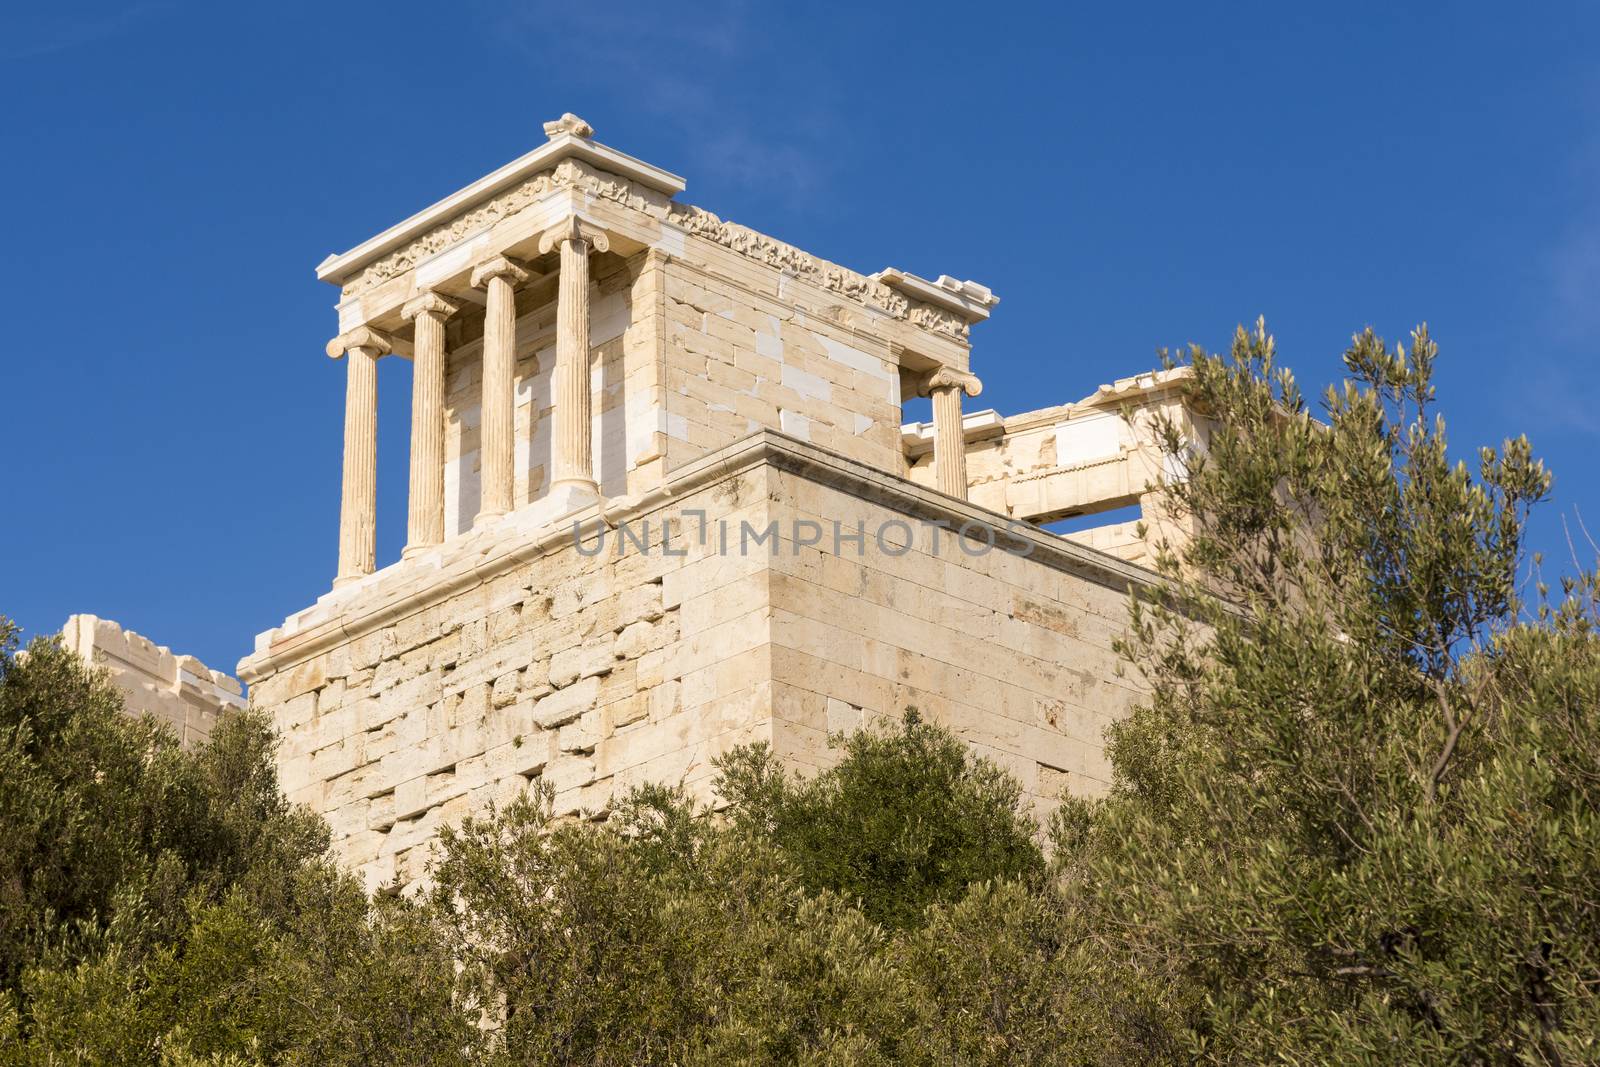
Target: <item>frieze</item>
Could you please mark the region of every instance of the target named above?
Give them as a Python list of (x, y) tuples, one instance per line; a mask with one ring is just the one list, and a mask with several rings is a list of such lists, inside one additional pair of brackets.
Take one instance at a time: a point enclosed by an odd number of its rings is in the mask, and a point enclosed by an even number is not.
[(955, 314), (908, 298), (885, 285), (859, 273), (819, 261), (802, 250), (735, 223), (724, 221), (715, 214), (695, 206), (673, 203), (670, 208), (668, 221), (691, 233), (707, 238), (733, 251), (777, 269), (791, 272), (820, 286), (928, 330), (945, 334), (964, 341), (969, 335), (969, 324)]
[(966, 320), (949, 310), (916, 301), (910, 310), (909, 319), (913, 325), (936, 332), (944, 333), (965, 340), (969, 336), (970, 327)]
[(579, 188), (595, 196), (613, 201), (638, 210), (647, 210), (647, 200), (631, 182), (569, 159), (531, 177), (371, 264), (354, 280), (343, 287), (342, 294), (345, 299), (360, 295), (386, 280), (404, 273), (421, 261), (466, 237), (489, 228), (505, 218), (515, 214), (549, 191), (560, 188)]
[[(668, 204), (667, 221), (751, 259), (810, 280), (821, 287), (927, 330), (967, 341), (970, 324), (953, 312), (914, 300), (865, 275), (818, 260), (802, 250), (689, 204)], [(521, 211), (543, 195), (557, 188), (577, 188), (636, 210), (659, 214), (634, 183), (569, 158), (475, 207), (372, 263), (342, 290), (343, 299), (359, 296), (385, 281), (402, 274), (434, 254)]]

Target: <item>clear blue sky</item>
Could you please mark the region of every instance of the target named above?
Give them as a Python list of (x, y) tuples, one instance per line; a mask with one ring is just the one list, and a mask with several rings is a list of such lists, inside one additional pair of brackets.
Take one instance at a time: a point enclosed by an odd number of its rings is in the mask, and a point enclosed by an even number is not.
[[(1012, 412), (1085, 395), (1101, 382), (1151, 366), (1160, 345), (1225, 345), (1234, 325), (1263, 313), (1303, 383), (1331, 380), (1350, 334), (1368, 324), (1393, 337), (1426, 319), (1442, 347), (1440, 393), (1460, 450), (1526, 431), (1557, 473), (1556, 497), (1536, 526), (1540, 545), (1565, 558), (1561, 518), (1580, 508), (1600, 537), (1600, 391), (1592, 369), (1600, 340), (1600, 22), (1595, 4), (1337, 4), (1044, 4), (367, 4), (157, 2), (12, 6), (0, 18), (0, 194), (6, 207), (1, 397), (0, 608), (31, 632), (54, 631), (71, 612), (100, 613), (229, 671), (254, 637), (327, 589), (335, 565), (344, 369), (321, 354), (335, 328), (333, 288), (314, 281), (313, 266), (542, 142), (541, 122), (571, 109), (593, 122), (600, 140), (686, 176), (690, 201), (862, 271), (891, 265), (989, 283), (1005, 301), (973, 337), (985, 404)], [(381, 374), (379, 563), (394, 559), (403, 539), (408, 369), (397, 361)]]

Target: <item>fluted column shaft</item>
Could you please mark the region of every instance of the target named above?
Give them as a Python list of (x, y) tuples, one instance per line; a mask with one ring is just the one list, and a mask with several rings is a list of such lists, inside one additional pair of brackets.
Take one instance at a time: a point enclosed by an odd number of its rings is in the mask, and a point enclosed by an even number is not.
[(968, 492), (962, 407), (962, 393), (975, 396), (981, 391), (981, 383), (971, 374), (949, 368), (940, 368), (929, 377), (925, 389), (931, 399), (934, 427), (934, 469), (936, 486), (941, 492), (966, 500)]
[(352, 581), (373, 571), (375, 563), (376, 461), (376, 352), (359, 346), (348, 352), (339, 564), (336, 583)]
[(415, 322), (409, 494), (407, 556), (442, 542), (444, 535), (444, 436), (445, 320), (457, 310), (456, 305), (429, 291), (406, 305), (401, 315)]
[(527, 271), (503, 255), (480, 266), (473, 274), (472, 285), (487, 288), (487, 298), (483, 352), (480, 449), (481, 477), (480, 521), (512, 511), (514, 484), (514, 374), (516, 337), (515, 286), (528, 277)]
[(937, 486), (941, 492), (964, 499), (967, 495), (967, 481), (962, 414), (961, 390), (959, 386), (950, 386), (932, 390), (932, 403), (934, 427), (934, 463)]
[(555, 445), (553, 486), (570, 485), (591, 489), (595, 487), (591, 438), (592, 409), (589, 364), (589, 244), (581, 239), (566, 239), (561, 242), (557, 321), (557, 359), (555, 373), (554, 435)]
[(347, 358), (347, 376), (338, 568), (334, 585), (347, 584), (373, 572), (375, 565), (376, 481), (377, 360), (392, 349), (387, 339), (373, 330), (361, 328), (328, 343), (329, 356)]
[(511, 510), (513, 487), (513, 376), (515, 337), (515, 312), (513, 282), (508, 276), (497, 276), (488, 281), (482, 390), (481, 483), (480, 518), (498, 516)]
[(591, 441), (592, 403), (590, 389), (589, 348), (589, 252), (609, 249), (607, 235), (574, 215), (546, 232), (539, 241), (541, 255), (559, 245), (559, 273), (557, 320), (557, 354), (554, 381), (554, 424), (551, 490), (574, 490), (597, 493)]

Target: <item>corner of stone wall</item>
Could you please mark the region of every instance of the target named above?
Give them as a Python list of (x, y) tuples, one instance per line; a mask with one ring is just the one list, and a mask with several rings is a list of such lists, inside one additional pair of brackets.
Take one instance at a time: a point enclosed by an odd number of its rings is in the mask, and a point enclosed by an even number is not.
[(206, 743), (220, 714), (230, 708), (241, 708), (246, 704), (238, 681), (223, 672), (210, 669), (194, 656), (180, 655), (110, 620), (82, 613), (68, 618), (61, 634), (64, 646), (78, 653), (90, 665), (105, 670), (111, 681), (122, 691), (127, 712), (133, 715), (150, 714), (170, 725), (186, 748)]

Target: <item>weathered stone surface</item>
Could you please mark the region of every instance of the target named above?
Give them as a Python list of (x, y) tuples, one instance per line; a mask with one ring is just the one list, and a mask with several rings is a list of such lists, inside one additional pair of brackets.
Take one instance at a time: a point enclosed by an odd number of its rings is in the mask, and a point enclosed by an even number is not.
[[(975, 503), (1014, 519), (1039, 523), (1115, 510), (1138, 511), (1136, 516), (1064, 535), (1074, 541), (1134, 562), (1149, 562), (1152, 545), (1163, 538), (1183, 539), (1186, 529), (1160, 512), (1157, 488), (1170, 474), (1156, 446), (1156, 419), (1172, 419), (1191, 440), (1203, 441), (1207, 427), (1181, 403), (1186, 370), (1140, 374), (1104, 386), (1079, 402), (1002, 418), (994, 411), (975, 412), (963, 419), (968, 495)], [(909, 423), (901, 429), (908, 457), (907, 475), (919, 484), (950, 490), (938, 482), (934, 426), (927, 423)]]
[[(244, 707), (240, 684), (230, 676), (210, 669), (193, 656), (176, 655), (139, 634), (92, 615), (72, 615), (61, 632), (63, 646), (79, 654), (87, 664), (102, 669), (122, 693), (129, 715), (151, 714), (172, 727), (182, 745), (191, 748), (208, 740), (218, 715), (229, 708)], [(325, 684), (324, 663), (308, 670), (289, 672), (280, 686), (286, 719), (304, 721), (312, 716), (316, 705), (315, 685)], [(295, 704), (294, 697), (306, 698)]]
[[(569, 115), (550, 125), (550, 144), (318, 269), (341, 289), (339, 344), (390, 348), (426, 373), (407, 559), (366, 574), (371, 391), (360, 377), (348, 437), (345, 554), (338, 587), (260, 638), (239, 670), (281, 729), (284, 785), (328, 817), (338, 852), (373, 884), (419, 879), (439, 826), (544, 781), (562, 814), (604, 813), (619, 792), (651, 780), (708, 791), (717, 754), (761, 739), (795, 767), (817, 768), (831, 759), (826, 737), (916, 708), (1012, 771), (1045, 812), (1062, 787), (1095, 791), (1107, 778), (1100, 733), (1135, 697), (1113, 668), (1126, 588), (1149, 577), (1126, 562), (1149, 551), (1130, 522), (1071, 535), (1096, 551), (1040, 531), (1033, 523), (1145, 501), (1164, 471), (1139, 435), (1158, 414), (1186, 420), (1179, 380), (1158, 375), (1120, 381), (1081, 403), (1012, 417), (961, 413), (961, 397), (977, 395), (968, 334), (999, 301), (981, 284), (887, 270), (862, 275), (673, 199), (683, 180), (597, 143), (583, 121)], [(903, 425), (902, 398), (932, 394), (937, 426)], [(1125, 402), (1139, 410), (1130, 428), (1116, 414)]]
[[(1123, 590), (1138, 570), (1035, 530), (1028, 554), (966, 555), (954, 530), (923, 522), (943, 510), (944, 527), (1002, 518), (812, 447), (768, 435), (754, 448), (738, 444), (682, 472), (669, 499), (615, 507), (610, 521), (650, 524), (655, 536), (617, 552), (614, 530), (597, 555), (580, 552), (560, 523), (523, 535), (465, 537), (453, 550), (475, 560), (472, 583), (493, 584), (498, 566), (521, 568), (531, 596), (550, 609), (500, 607), (489, 626), (488, 599), (416, 581), (407, 568), (451, 571), (451, 544), (438, 562), (406, 561), (339, 606), (346, 632), (291, 662), (264, 657), (246, 664), (285, 735), (285, 779), (337, 818), (336, 849), (373, 878), (411, 862), (403, 858), (430, 840), (427, 820), (459, 799), (505, 799), (541, 779), (555, 788), (562, 811), (603, 810), (617, 791), (651, 779), (707, 788), (715, 755), (742, 741), (764, 740), (796, 767), (821, 767), (830, 759), (826, 736), (916, 708), (1015, 772), (1045, 811), (1064, 778), (1079, 791), (1102, 788), (1106, 774), (1099, 733), (1136, 695), (1116, 676), (1112, 642), (1120, 626)], [(383, 623), (397, 597), (416, 606), (407, 618), (424, 617), (433, 598), (459, 612), (416, 632), (435, 635), (404, 652), (397, 640), (369, 674), (329, 678), (324, 666)], [(898, 524), (888, 552), (849, 533)], [(722, 530), (774, 531), (753, 547), (724, 543)]]

